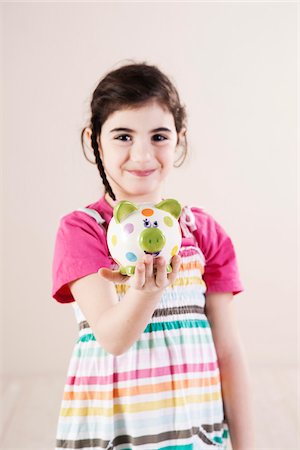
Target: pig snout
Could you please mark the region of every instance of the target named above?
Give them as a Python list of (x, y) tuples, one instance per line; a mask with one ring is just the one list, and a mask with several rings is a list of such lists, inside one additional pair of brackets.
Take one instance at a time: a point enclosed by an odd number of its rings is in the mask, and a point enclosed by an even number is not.
[(154, 257), (158, 255), (165, 245), (166, 239), (164, 235), (160, 229), (156, 228), (149, 228), (142, 231), (139, 238), (139, 242), (140, 246), (145, 253), (149, 253), (154, 255)]

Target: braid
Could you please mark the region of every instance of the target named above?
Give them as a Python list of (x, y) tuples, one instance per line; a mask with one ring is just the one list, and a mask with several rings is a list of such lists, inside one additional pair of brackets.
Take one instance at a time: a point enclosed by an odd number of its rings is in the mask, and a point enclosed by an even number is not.
[(98, 147), (98, 141), (97, 143), (96, 132), (95, 134), (93, 130), (91, 136), (91, 141), (97, 166), (101, 177), (105, 188), (105, 192), (108, 192), (109, 196), (114, 200), (116, 200), (116, 197), (112, 190), (112, 189), (107, 179), (102, 161), (100, 155)]

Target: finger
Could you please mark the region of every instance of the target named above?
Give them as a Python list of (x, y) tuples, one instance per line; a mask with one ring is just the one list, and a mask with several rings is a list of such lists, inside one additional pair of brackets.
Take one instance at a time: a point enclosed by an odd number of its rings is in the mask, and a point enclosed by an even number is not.
[(117, 270), (113, 270), (106, 268), (101, 268), (98, 270), (98, 274), (102, 277), (109, 281), (116, 282), (124, 282), (128, 281), (128, 277), (127, 275), (123, 275)]
[(136, 264), (135, 268), (135, 272), (133, 276), (131, 277), (130, 284), (134, 289), (142, 289), (145, 283), (145, 267), (144, 263), (140, 262)]
[(157, 269), (155, 282), (158, 287), (165, 287), (169, 284), (168, 281), (166, 267), (166, 262), (164, 258), (163, 257), (159, 257), (157, 263)]
[(172, 284), (175, 280), (177, 277), (180, 270), (181, 262), (181, 257), (178, 255), (174, 255), (172, 258), (171, 262), (172, 268), (172, 272), (167, 275), (167, 277), (170, 283)]
[(181, 260), (180, 254), (179, 256), (178, 254), (173, 256), (171, 261), (172, 269), (174, 268), (177, 272), (180, 270)]
[(144, 256), (145, 268), (145, 283), (153, 277), (153, 259), (152, 255), (147, 254)]

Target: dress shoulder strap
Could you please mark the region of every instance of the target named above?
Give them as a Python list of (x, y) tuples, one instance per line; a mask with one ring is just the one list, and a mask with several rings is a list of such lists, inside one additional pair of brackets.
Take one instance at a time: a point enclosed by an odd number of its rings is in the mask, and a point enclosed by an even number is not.
[(104, 218), (97, 212), (99, 211), (93, 210), (95, 209), (80, 207), (82, 208), (78, 208), (77, 211), (81, 211), (84, 212), (95, 219), (96, 220), (98, 224), (103, 225), (105, 222)]
[(205, 265), (205, 257), (200, 247), (200, 245), (197, 238), (195, 233), (193, 232), (198, 229), (197, 228), (195, 216), (190, 207), (188, 206), (184, 206), (182, 210), (181, 217), (180, 215), (179, 222), (184, 236), (190, 238), (194, 241), (195, 247), (197, 250), (200, 256), (203, 266)]
[(190, 207), (186, 206), (182, 207), (182, 211), (179, 219), (179, 223), (183, 232), (184, 237), (193, 237), (193, 232), (197, 229), (195, 217)]

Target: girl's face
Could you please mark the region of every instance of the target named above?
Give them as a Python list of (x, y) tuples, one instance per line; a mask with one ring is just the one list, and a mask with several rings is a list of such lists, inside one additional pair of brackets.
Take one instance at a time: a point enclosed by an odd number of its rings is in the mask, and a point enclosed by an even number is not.
[[(161, 201), (161, 191), (163, 182), (171, 170), (173, 166), (177, 137), (173, 115), (168, 110), (164, 109), (154, 100), (145, 105), (129, 109), (119, 110), (111, 114), (102, 126), (99, 145), (99, 149), (107, 177), (118, 201), (125, 199), (138, 202), (155, 201)], [(109, 202), (113, 203), (107, 193), (106, 197)]]

